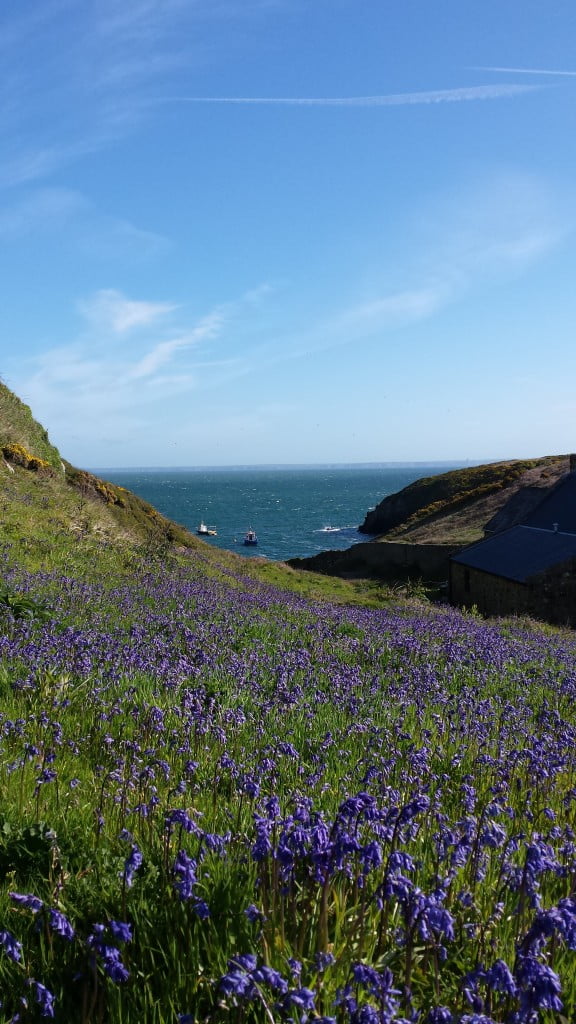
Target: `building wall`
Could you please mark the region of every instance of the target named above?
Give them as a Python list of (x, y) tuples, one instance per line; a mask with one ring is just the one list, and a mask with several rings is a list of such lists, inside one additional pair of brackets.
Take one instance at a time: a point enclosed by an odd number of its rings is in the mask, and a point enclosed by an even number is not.
[(525, 585), (452, 562), (450, 568), (450, 600), (452, 604), (465, 608), (476, 607), (481, 614), (495, 616), (530, 613), (530, 592)]
[(530, 579), (529, 585), (532, 596), (533, 614), (537, 617), (556, 624), (576, 627), (576, 560), (571, 560)]
[(518, 615), (526, 614), (543, 621), (576, 627), (576, 562), (571, 561), (533, 577), (524, 583), (509, 580), (455, 563), (450, 565), (450, 600), (452, 604), (465, 608), (476, 607), (481, 614), (489, 616)]

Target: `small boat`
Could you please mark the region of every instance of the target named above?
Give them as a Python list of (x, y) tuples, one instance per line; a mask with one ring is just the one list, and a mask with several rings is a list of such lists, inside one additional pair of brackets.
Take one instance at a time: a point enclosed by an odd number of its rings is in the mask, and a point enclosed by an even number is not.
[(197, 529), (197, 534), (203, 536), (217, 536), (217, 532), (215, 528), (209, 527), (202, 521), (201, 521)]
[(251, 527), (246, 533), (243, 541), (244, 545), (249, 546), (254, 546), (258, 544), (257, 536), (254, 530)]

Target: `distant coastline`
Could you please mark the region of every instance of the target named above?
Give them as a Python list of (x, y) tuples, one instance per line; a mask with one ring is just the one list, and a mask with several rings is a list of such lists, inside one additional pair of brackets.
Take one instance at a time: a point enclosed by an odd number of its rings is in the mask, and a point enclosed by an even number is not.
[(244, 472), (273, 471), (277, 472), (286, 471), (348, 470), (365, 469), (369, 470), (388, 469), (410, 469), (446, 467), (448, 468), (474, 466), (495, 460), (488, 459), (484, 460), (446, 460), (357, 462), (283, 463), (225, 465), (155, 466), (93, 466), (87, 467), (91, 473), (102, 474), (109, 472), (144, 472), (148, 473), (161, 472)]

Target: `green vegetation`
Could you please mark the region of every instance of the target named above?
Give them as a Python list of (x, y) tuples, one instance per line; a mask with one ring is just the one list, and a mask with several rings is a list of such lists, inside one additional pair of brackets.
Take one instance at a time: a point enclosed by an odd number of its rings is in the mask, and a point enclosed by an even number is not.
[(20, 446), (28, 450), (31, 456), (43, 461), (55, 470), (61, 471), (61, 460), (59, 452), (50, 442), (46, 430), (34, 420), (31, 410), (0, 381), (0, 446), (5, 458), (9, 458), (11, 446)]
[[(0, 1021), (27, 1024), (52, 1017), (61, 1024), (329, 1024), (470, 1024), (473, 1020), (511, 1024), (550, 1024), (576, 1019), (574, 828), (576, 646), (572, 634), (513, 620), (489, 625), (478, 616), (430, 605), (419, 581), (397, 589), (319, 576), (209, 548), (127, 492), (81, 471), (32, 468), (24, 457), (1, 470), (0, 728)], [(36, 459), (33, 427), (16, 442)]]

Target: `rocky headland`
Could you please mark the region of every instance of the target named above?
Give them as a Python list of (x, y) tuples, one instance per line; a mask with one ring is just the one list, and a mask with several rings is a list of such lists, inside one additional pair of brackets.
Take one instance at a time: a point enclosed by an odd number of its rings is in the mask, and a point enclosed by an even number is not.
[(521, 522), (542, 497), (545, 489), (551, 487), (569, 471), (570, 462), (568, 454), (525, 460), (511, 460), (470, 467), (420, 479), (396, 493), (385, 498), (367, 514), (359, 530), (371, 537), (366, 543), (357, 544), (344, 551), (326, 551), (310, 558), (289, 560), (293, 567), (342, 576), (374, 576), (388, 578), (419, 576), (426, 578), (442, 578), (446, 575), (448, 560), (452, 553), (486, 536)]

